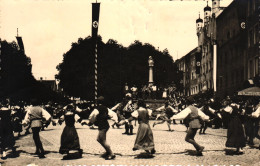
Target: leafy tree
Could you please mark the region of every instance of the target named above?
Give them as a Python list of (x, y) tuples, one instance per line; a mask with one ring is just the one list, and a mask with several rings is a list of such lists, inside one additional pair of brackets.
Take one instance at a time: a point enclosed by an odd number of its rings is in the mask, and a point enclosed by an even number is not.
[(32, 74), (31, 70), (32, 68), (31, 59), (24, 54), (23, 52), (18, 49), (18, 45), (14, 42), (9, 43), (5, 41), (1, 41), (1, 45), (0, 66), (1, 70), (0, 71), (0, 99), (9, 98), (14, 101), (28, 101), (33, 98), (37, 98), (43, 101), (51, 100), (60, 98), (52, 91), (40, 83), (36, 81)]
[[(123, 89), (126, 82), (130, 87), (136, 85), (139, 89), (148, 84), (148, 79), (149, 71), (148, 60), (149, 56), (152, 56), (154, 60), (154, 81), (157, 86), (165, 86), (175, 81), (176, 70), (174, 66), (173, 60), (166, 48), (163, 52), (155, 49), (155, 47), (148, 43), (144, 44), (137, 40), (127, 47), (124, 47), (115, 40), (109, 39), (106, 44), (103, 42), (101, 37), (99, 36), (97, 41), (98, 53), (98, 94), (105, 96), (109, 104), (114, 104), (115, 101), (120, 101), (123, 96)], [(95, 58), (94, 50), (96, 42), (90, 37), (84, 39), (80, 38), (77, 43), (72, 43), (71, 49), (63, 55), (63, 60), (57, 67), (59, 72), (55, 77), (60, 80), (60, 85), (68, 96), (80, 97), (89, 100), (94, 100), (94, 80)]]

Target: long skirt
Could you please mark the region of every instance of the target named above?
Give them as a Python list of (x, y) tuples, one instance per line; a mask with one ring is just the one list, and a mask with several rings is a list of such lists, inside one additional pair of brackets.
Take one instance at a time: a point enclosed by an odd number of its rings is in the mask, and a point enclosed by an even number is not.
[(71, 150), (79, 150), (80, 148), (79, 138), (76, 130), (74, 126), (65, 126), (65, 127), (62, 133), (61, 138), (61, 144), (59, 152), (60, 153), (62, 154), (67, 153)]
[(228, 126), (227, 136), (226, 147), (235, 147), (233, 148), (245, 147), (246, 145), (246, 140), (245, 135), (244, 128), (241, 121), (238, 117), (232, 117)]
[(13, 130), (12, 125), (8, 122), (10, 121), (0, 121), (0, 148), (3, 149), (8, 148), (12, 148), (15, 144), (15, 139), (13, 134)]
[(150, 150), (154, 149), (154, 143), (153, 134), (149, 124), (142, 123), (140, 124), (139, 125), (139, 126), (135, 142), (134, 149), (137, 149)]

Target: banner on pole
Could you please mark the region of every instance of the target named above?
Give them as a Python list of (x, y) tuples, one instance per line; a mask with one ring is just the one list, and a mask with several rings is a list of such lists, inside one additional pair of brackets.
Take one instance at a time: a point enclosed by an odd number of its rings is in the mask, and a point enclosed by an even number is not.
[(92, 36), (93, 38), (97, 38), (98, 31), (99, 21), (99, 15), (100, 7), (100, 3), (92, 3)]
[(24, 52), (24, 47), (22, 39), (22, 37), (17, 37), (19, 36), (16, 37), (19, 47), (20, 50), (23, 54)]
[(196, 65), (196, 74), (200, 74), (201, 73), (200, 69), (201, 71), (201, 65), (202, 53), (201, 52), (197, 52), (195, 55)]

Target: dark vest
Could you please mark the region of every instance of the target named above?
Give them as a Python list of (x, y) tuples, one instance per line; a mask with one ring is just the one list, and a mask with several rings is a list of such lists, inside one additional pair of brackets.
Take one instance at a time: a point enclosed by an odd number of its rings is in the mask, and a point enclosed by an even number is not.
[(30, 108), (30, 114), (31, 128), (38, 127), (42, 127), (42, 108), (38, 106), (34, 106)]
[(104, 105), (101, 105), (97, 106), (97, 108), (98, 112), (99, 110), (99, 115), (98, 113), (95, 125), (97, 125), (99, 130), (105, 129), (109, 129), (109, 125), (108, 120), (109, 116), (108, 115), (108, 111), (107, 107), (103, 106)]
[(189, 106), (189, 107), (191, 110), (191, 112), (188, 117), (189, 121), (189, 127), (192, 128), (200, 128), (201, 126), (200, 122), (200, 118), (198, 114), (198, 108), (197, 108), (193, 106)]

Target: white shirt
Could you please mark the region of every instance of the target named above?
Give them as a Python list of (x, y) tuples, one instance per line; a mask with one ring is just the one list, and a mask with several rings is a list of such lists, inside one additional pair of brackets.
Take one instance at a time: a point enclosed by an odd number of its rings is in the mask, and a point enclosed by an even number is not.
[[(94, 123), (96, 120), (97, 116), (99, 113), (100, 112), (96, 109), (94, 109), (90, 115), (89, 117), (89, 121), (92, 123)], [(115, 112), (108, 108), (108, 115), (112, 120), (117, 122), (118, 120), (117, 114)]]
[[(28, 124), (30, 121), (30, 117), (31, 109), (29, 109), (33, 107), (29, 107), (28, 109), (27, 107), (27, 112), (23, 121), (22, 124)], [(51, 118), (51, 116), (45, 109), (41, 108), (42, 110), (42, 118), (43, 118), (47, 121), (49, 121)]]
[(252, 113), (252, 117), (257, 118), (260, 116), (260, 107), (258, 107), (258, 109), (254, 112)]
[[(138, 110), (136, 110), (131, 114), (134, 118), (138, 118), (139, 115)], [(152, 110), (151, 109), (147, 109), (149, 117), (153, 116), (152, 115)], [(146, 108), (142, 108), (140, 109), (144, 109)]]
[[(176, 115), (173, 115), (171, 119), (171, 120), (175, 120), (173, 119), (178, 120), (182, 120), (186, 118), (191, 112), (191, 109), (188, 107), (186, 108), (182, 111)], [(209, 120), (209, 116), (205, 115), (199, 108), (198, 111), (198, 115), (204, 120)]]
[[(168, 107), (175, 113), (178, 113), (178, 111), (169, 105)], [(165, 106), (162, 106), (156, 109), (157, 111), (161, 111), (165, 109)]]

